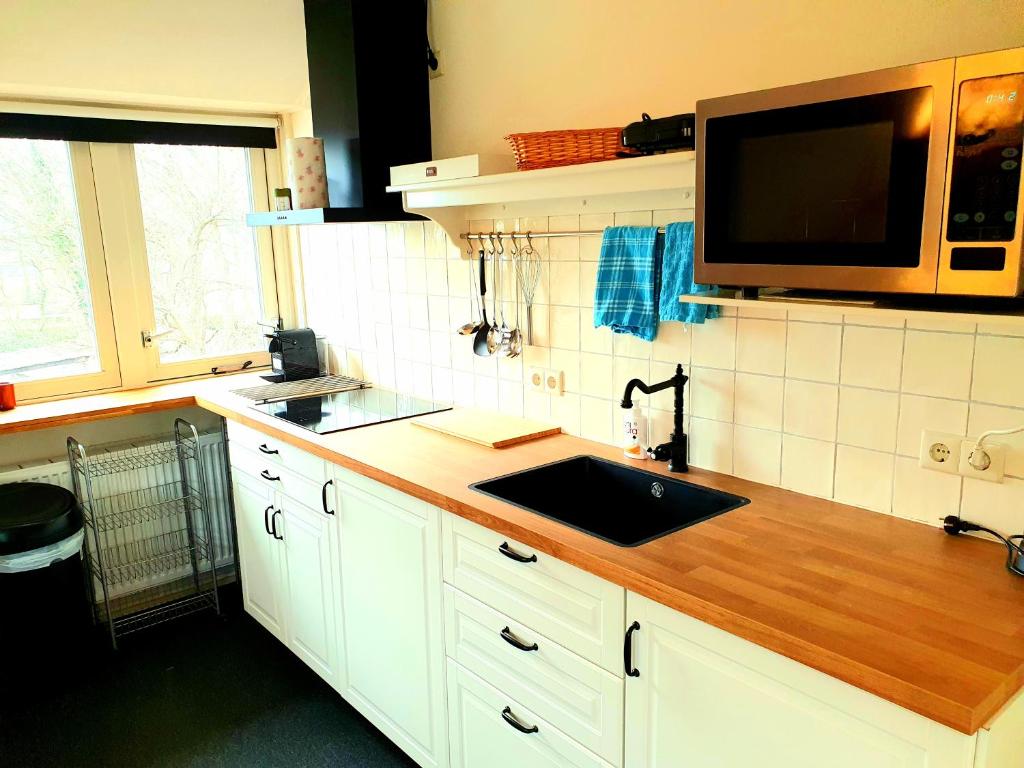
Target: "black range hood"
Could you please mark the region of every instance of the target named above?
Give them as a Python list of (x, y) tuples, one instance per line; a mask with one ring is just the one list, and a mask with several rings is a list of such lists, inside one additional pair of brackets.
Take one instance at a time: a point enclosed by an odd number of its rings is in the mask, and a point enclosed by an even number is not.
[(431, 148), (427, 55), (426, 4), (423, 0), (396, 0), (388, 3), (371, 0), (305, 0), (304, 5), (313, 133), (324, 140), (330, 208), (251, 213), (246, 222), (252, 226), (343, 222), (417, 220), (423, 218), (403, 211), (401, 194), (386, 192), (391, 166), (430, 160)]

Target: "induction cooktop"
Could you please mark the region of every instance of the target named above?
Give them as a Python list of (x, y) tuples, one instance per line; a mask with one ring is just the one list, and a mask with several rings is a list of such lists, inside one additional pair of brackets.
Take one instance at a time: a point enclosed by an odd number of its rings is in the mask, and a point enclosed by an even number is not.
[(451, 409), (451, 404), (422, 398), (385, 389), (370, 388), (364, 389), (255, 405), (250, 406), (256, 410), (292, 423), (319, 434), (327, 434)]

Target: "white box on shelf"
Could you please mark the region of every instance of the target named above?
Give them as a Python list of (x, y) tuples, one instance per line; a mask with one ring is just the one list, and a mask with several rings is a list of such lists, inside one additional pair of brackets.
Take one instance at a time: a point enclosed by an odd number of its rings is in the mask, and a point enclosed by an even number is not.
[(473, 154), (469, 155), (390, 167), (390, 185), (395, 186), (474, 177), (510, 172), (516, 169), (513, 155), (487, 154)]

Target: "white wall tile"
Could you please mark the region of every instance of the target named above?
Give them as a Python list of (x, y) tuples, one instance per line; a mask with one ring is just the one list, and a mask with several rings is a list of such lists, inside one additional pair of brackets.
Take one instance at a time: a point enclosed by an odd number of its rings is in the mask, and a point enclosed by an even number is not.
[(902, 390), (908, 393), (955, 399), (967, 399), (970, 395), (972, 358), (974, 353), (974, 336), (954, 333), (940, 333), (912, 330), (906, 332)]
[(612, 351), (612, 332), (608, 327), (595, 328), (593, 324), (593, 313), (587, 308), (581, 308), (580, 313), (580, 347), (582, 351), (610, 355)]
[[(576, 237), (559, 237), (557, 238), (552, 238), (548, 241), (549, 249), (549, 256), (552, 261), (568, 261), (575, 262), (580, 260), (580, 238)], [(567, 231), (560, 226), (557, 231)], [(568, 217), (557, 217), (560, 218), (570, 218)]]
[[(973, 402), (970, 407), (970, 412), (967, 434), (974, 438), (989, 430), (1008, 429), (1024, 426), (1024, 410), (993, 406)], [(1024, 478), (1024, 432), (1013, 435), (993, 436), (985, 442), (999, 443), (1007, 446), (1005, 470), (1006, 474)]]
[(550, 419), (564, 430), (567, 434), (580, 435), (581, 406), (579, 394), (566, 393), (559, 397), (550, 397), (545, 395), (550, 401)]
[(773, 430), (781, 430), (782, 424), (784, 379), (745, 373), (737, 373), (735, 380), (735, 421), (737, 425)]
[(629, 334), (612, 334), (613, 346), (613, 355), (620, 356), (642, 359), (650, 359), (653, 346), (652, 343)]
[(551, 347), (574, 351), (580, 349), (580, 332), (581, 318), (579, 308), (573, 307), (551, 306), (550, 327)]
[(966, 402), (910, 395), (902, 395), (900, 399), (900, 408), (897, 437), (897, 452), (902, 455), (915, 457), (919, 455), (921, 432), (926, 429), (960, 435), (966, 434), (968, 407)]
[(840, 381), (844, 384), (893, 390), (899, 390), (904, 331), (899, 330), (853, 326), (846, 326), (844, 330)]
[(691, 359), (691, 345), (692, 335), (690, 325), (673, 321), (659, 323), (657, 334), (653, 342), (652, 356), (654, 360), (666, 362), (688, 364)]
[(618, 212), (614, 214), (614, 222), (615, 226), (651, 226), (653, 219), (652, 211), (632, 211), (628, 212)]
[(842, 330), (842, 325), (800, 322), (789, 322), (785, 363), (785, 373), (789, 377), (829, 383), (836, 383), (839, 379)]
[(993, 404), (1017, 407), (1024, 407), (1024, 346), (1024, 338), (1017, 338), (993, 336), (978, 336), (976, 342), (972, 399)]
[(550, 288), (551, 304), (576, 307), (580, 305), (580, 266), (578, 261), (571, 262), (550, 262)]
[(736, 319), (723, 317), (707, 321), (703, 324), (693, 326), (691, 358), (694, 365), (699, 366), (733, 370), (735, 363), (736, 331)]
[(840, 390), (838, 433), (837, 441), (843, 444), (876, 450), (891, 452), (895, 450), (896, 442), (899, 402), (899, 397), (897, 393), (843, 386)]
[(772, 485), (778, 485), (781, 471), (781, 451), (782, 433), (741, 426), (737, 424), (734, 429), (734, 472), (737, 476), (756, 482)]
[(1004, 483), (994, 483), (967, 477), (964, 481), (961, 516), (971, 521), (991, 528), (1005, 535), (1024, 533), (1024, 480), (1013, 478), (1004, 478)]
[(581, 353), (580, 358), (580, 393), (595, 397), (611, 397), (612, 376), (613, 370), (611, 357), (592, 353)]
[(584, 438), (610, 444), (618, 444), (613, 430), (613, 401), (589, 397), (580, 397), (580, 434)]
[(942, 517), (957, 513), (959, 507), (961, 480), (959, 476), (941, 473), (919, 467), (915, 458), (897, 456), (895, 466), (893, 501), (893, 513), (900, 517), (939, 526)]
[(579, 286), (580, 306), (585, 307), (592, 308), (594, 304), (596, 286), (597, 262), (580, 262), (579, 267)]
[(576, 393), (580, 392), (580, 356), (578, 352), (559, 349), (550, 349), (550, 369), (563, 372), (564, 390)]
[(781, 481), (782, 487), (794, 491), (824, 498), (831, 498), (833, 490), (834, 460), (835, 447), (833, 443), (787, 434), (783, 435)]
[(733, 424), (699, 418), (694, 416), (690, 420), (688, 438), (689, 462), (693, 466), (717, 472), (732, 473), (733, 438)]
[(786, 350), (786, 323), (774, 320), (740, 318), (737, 323), (736, 356), (736, 370), (754, 373), (780, 375), (785, 372)]
[(789, 434), (822, 440), (833, 441), (836, 436), (838, 407), (838, 387), (831, 385), (793, 380), (787, 380), (785, 385), (783, 423), (783, 430)]
[[(556, 425), (561, 426), (558, 420), (551, 418), (551, 404), (552, 398), (545, 393), (528, 390), (524, 392), (524, 413), (525, 417), (542, 421), (550, 421)], [(578, 423), (578, 409), (577, 411), (577, 425)]]
[(734, 381), (735, 375), (733, 371), (694, 367), (690, 370), (688, 387), (690, 388), (690, 410), (693, 416), (732, 422), (734, 397)]
[(891, 512), (891, 505), (894, 465), (894, 455), (889, 453), (883, 453), (840, 444), (837, 448), (836, 459), (834, 497), (836, 501), (884, 513)]
[(908, 329), (938, 331), (957, 333), (973, 334), (976, 329), (976, 325), (970, 322), (947, 318), (942, 317), (938, 318), (932, 318), (917, 316), (913, 316), (907, 319), (906, 325)]

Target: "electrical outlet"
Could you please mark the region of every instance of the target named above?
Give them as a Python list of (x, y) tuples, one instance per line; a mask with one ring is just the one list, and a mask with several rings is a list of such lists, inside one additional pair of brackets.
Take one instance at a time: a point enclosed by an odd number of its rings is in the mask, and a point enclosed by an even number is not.
[(958, 471), (962, 476), (975, 478), (992, 482), (1002, 482), (1004, 473), (1006, 447), (998, 443), (985, 442), (977, 452), (977, 458), (975, 462), (981, 468), (977, 468), (971, 464), (971, 459), (976, 453), (976, 440), (969, 438), (962, 441), (961, 445)]
[(550, 369), (545, 372), (545, 391), (552, 395), (562, 396), (564, 387), (563, 381), (564, 377), (563, 371)]
[(538, 392), (542, 393), (546, 391), (546, 373), (543, 368), (534, 367), (528, 368), (528, 387), (530, 391)]
[(962, 436), (925, 430), (922, 431), (919, 456), (919, 466), (925, 468), (956, 475), (960, 473), (960, 464)]

